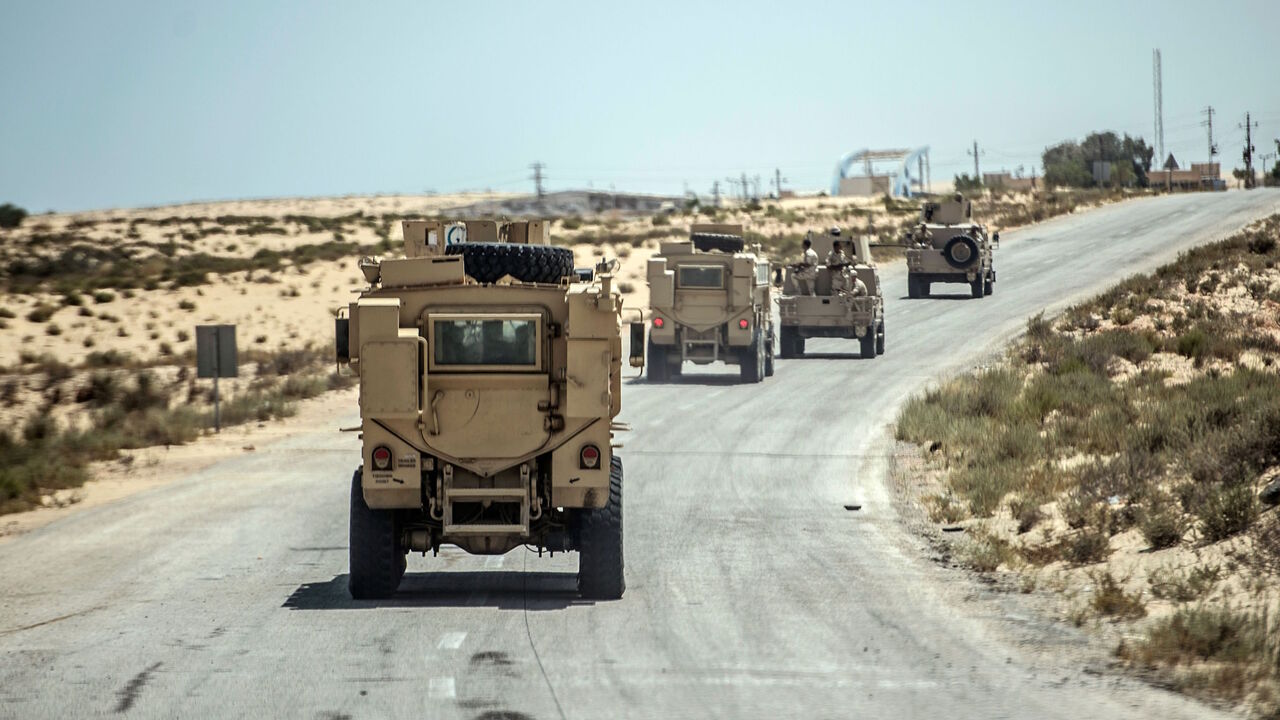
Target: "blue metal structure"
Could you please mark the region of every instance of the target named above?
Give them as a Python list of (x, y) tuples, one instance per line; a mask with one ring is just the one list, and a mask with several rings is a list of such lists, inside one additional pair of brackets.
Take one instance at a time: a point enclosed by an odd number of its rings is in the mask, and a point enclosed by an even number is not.
[(900, 162), (895, 172), (889, 173), (892, 195), (896, 197), (911, 197), (913, 193), (913, 186), (924, 189), (926, 180), (921, 171), (921, 166), (928, 163), (929, 146), (924, 146), (911, 150), (875, 150), (863, 149), (843, 155), (837, 163), (831, 185), (831, 196), (839, 195), (841, 180), (853, 176), (849, 173), (855, 163), (862, 163), (867, 176), (872, 175), (872, 163), (876, 161), (894, 160)]

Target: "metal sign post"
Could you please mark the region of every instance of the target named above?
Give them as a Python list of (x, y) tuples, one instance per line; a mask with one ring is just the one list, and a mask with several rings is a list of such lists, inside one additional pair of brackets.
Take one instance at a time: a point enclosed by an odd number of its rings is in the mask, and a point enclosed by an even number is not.
[(197, 353), (197, 378), (212, 378), (214, 382), (214, 411), (215, 432), (220, 432), (220, 396), (218, 380), (222, 377), (233, 378), (238, 376), (238, 362), (234, 325), (205, 325), (196, 327)]

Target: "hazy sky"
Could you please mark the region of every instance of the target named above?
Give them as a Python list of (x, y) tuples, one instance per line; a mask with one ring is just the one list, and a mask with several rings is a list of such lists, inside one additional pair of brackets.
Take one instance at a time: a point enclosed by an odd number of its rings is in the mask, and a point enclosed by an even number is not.
[(745, 172), (766, 177), (779, 167), (793, 188), (825, 189), (840, 154), (865, 147), (931, 146), (935, 180), (973, 169), (966, 151), (975, 138), (984, 149), (983, 170), (1035, 166), (1045, 145), (1102, 128), (1153, 137), (1152, 48), (1163, 49), (1166, 146), (1184, 164), (1208, 155), (1200, 110), (1211, 103), (1224, 163), (1239, 163), (1244, 111), (1255, 111), (1258, 152), (1275, 152), (1280, 130), (1280, 2), (1115, 1), (698, 3), (690, 2), (181, 2), (5, 0), (0, 5), (0, 199), (38, 211), (133, 206), (211, 199), (470, 189), (529, 190), (528, 163), (544, 161), (550, 189), (588, 187), (664, 192), (708, 191), (712, 181)]

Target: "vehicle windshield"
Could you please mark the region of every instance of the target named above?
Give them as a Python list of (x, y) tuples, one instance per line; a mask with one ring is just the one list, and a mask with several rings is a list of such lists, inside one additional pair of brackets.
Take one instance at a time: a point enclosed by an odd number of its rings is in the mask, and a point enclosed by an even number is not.
[(678, 286), (682, 288), (713, 289), (723, 288), (723, 267), (718, 265), (686, 265), (678, 267)]
[(537, 319), (464, 318), (435, 319), (433, 323), (434, 364), (438, 366), (478, 366), (533, 367), (537, 365)]

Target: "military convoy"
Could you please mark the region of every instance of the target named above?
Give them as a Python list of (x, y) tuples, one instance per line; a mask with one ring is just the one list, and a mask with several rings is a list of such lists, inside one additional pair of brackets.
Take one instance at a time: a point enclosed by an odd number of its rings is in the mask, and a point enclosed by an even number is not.
[(772, 316), (772, 293), (769, 264), (757, 249), (747, 249), (741, 225), (717, 224), (693, 224), (688, 241), (662, 242), (658, 253), (648, 261), (647, 273), (651, 310), (647, 356), (647, 376), (650, 381), (664, 382), (681, 373), (685, 361), (701, 365), (718, 362), (738, 365), (742, 382), (758, 382), (774, 373), (775, 337)]
[[(577, 270), (570, 249), (551, 246), (544, 221), (414, 221), (403, 222), (405, 258), (363, 258), (358, 265), (369, 286), (336, 314), (336, 356), (359, 376), (362, 462), (352, 477), (350, 500), (349, 590), (355, 599), (386, 598), (399, 588), (410, 552), (435, 553), (448, 544), (478, 555), (500, 555), (520, 546), (551, 552), (579, 553), (578, 588), (584, 598), (620, 598), (625, 588), (623, 544), (623, 466), (613, 441), (621, 406), (623, 302), (613, 276), (616, 260)], [(794, 266), (773, 276), (758, 248), (748, 250), (740, 225), (694, 224), (687, 241), (663, 243), (646, 268), (652, 308), (646, 321), (630, 323), (629, 365), (647, 369), (650, 381), (668, 381), (687, 362), (737, 364), (743, 381), (757, 382), (773, 373), (775, 347), (784, 358), (801, 357), (808, 337), (857, 338), (864, 359), (885, 351), (885, 307), (878, 274), (865, 238), (847, 244), (834, 232), (808, 235), (823, 264), (805, 260), (801, 285)], [(943, 203), (925, 202), (920, 223), (907, 237), (910, 296), (925, 296), (932, 282), (968, 282), (975, 297), (990, 293), (995, 277), (990, 254), (999, 237), (971, 221), (971, 205), (959, 195)], [(777, 289), (781, 330), (776, 337), (770, 307)], [(854, 249), (852, 257), (830, 252), (837, 240)]]
[(809, 233), (807, 237), (819, 258), (831, 258), (833, 245), (838, 241), (843, 246), (853, 245), (853, 257), (843, 257), (840, 263), (824, 262), (818, 265), (812, 284), (812, 295), (803, 292), (796, 276), (800, 268), (791, 265), (781, 277), (782, 296), (779, 300), (779, 351), (782, 358), (796, 358), (804, 355), (806, 338), (846, 338), (859, 340), (861, 358), (871, 359), (885, 352), (885, 334), (884, 301), (878, 273), (870, 254), (870, 245), (865, 237), (851, 241), (833, 233)]
[(988, 235), (986, 227), (972, 221), (972, 203), (958, 193), (944, 202), (926, 202), (922, 205), (919, 224), (910, 230), (905, 239), (908, 270), (908, 297), (913, 298), (929, 297), (932, 283), (963, 283), (969, 285), (972, 297), (980, 298), (993, 292), (996, 275), (993, 265), (993, 250), (999, 244), (999, 233)]
[[(405, 221), (405, 258), (362, 260), (359, 266), (370, 286), (337, 317), (337, 352), (359, 376), (362, 464), (351, 479), (349, 592), (356, 598), (382, 598), (397, 591), (409, 552), (435, 552), (448, 543), (474, 554), (496, 555), (524, 545), (551, 552), (578, 551), (580, 558), (578, 584), (583, 597), (619, 598), (625, 589), (623, 553), (623, 466), (612, 445), (621, 399), (622, 301), (607, 262), (591, 270), (575, 270), (571, 250), (550, 246), (543, 222), (469, 222)], [(631, 364), (643, 366), (643, 342), (633, 342)]]

